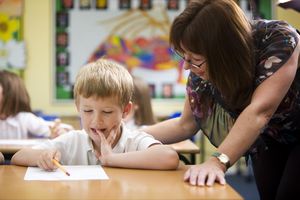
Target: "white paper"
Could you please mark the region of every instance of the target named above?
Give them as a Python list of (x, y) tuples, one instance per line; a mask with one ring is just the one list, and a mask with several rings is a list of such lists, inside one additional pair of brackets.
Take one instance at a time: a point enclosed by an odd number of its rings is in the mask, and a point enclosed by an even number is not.
[(58, 169), (55, 171), (46, 171), (40, 168), (36, 167), (28, 167), (28, 168), (24, 177), (24, 180), (32, 180), (49, 181), (70, 180), (105, 180), (109, 179), (109, 178), (103, 169), (100, 165), (75, 165), (77, 166), (71, 165), (67, 165), (63, 166), (70, 175), (71, 176), (67, 176), (62, 170)]

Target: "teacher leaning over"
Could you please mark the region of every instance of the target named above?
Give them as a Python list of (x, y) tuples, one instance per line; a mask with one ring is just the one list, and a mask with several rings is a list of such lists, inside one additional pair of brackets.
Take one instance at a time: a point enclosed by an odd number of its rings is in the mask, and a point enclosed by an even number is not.
[(225, 184), (224, 172), (242, 156), (251, 157), (255, 178), (261, 199), (279, 199), (300, 195), (300, 107), (299, 35), (293, 27), (283, 21), (256, 20), (250, 22), (236, 3), (232, 0), (198, 0), (190, 2), (186, 9), (175, 19), (172, 25), (170, 35), (170, 43), (176, 53), (181, 56), (184, 61), (184, 70), (190, 70), (186, 89), (187, 96), (181, 117), (168, 120), (143, 129), (165, 143), (177, 142), (191, 137), (200, 129), (217, 148), (216, 152), (202, 164), (192, 166), (184, 175), (184, 179), (193, 185), (212, 185), (216, 181)]

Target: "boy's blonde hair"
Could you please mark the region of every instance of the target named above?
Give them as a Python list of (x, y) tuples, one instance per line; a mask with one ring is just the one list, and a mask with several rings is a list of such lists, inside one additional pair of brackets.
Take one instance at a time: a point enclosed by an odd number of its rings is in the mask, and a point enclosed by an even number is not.
[(73, 91), (74, 93), (75, 102), (78, 103), (80, 94), (85, 98), (88, 98), (93, 96), (97, 98), (116, 97), (121, 105), (119, 106), (124, 106), (129, 103), (132, 97), (133, 91), (133, 82), (132, 77), (126, 68), (114, 61), (101, 58), (94, 62), (88, 64), (82, 67), (79, 71), (77, 75)]

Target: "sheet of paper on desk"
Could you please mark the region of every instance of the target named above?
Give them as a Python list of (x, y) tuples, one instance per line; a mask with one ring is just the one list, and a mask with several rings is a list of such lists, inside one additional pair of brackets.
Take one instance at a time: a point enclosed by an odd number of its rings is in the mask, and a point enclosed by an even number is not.
[(58, 168), (56, 171), (46, 171), (40, 168), (36, 167), (28, 167), (28, 168), (24, 177), (24, 180), (32, 180), (49, 181), (70, 180), (105, 180), (109, 179), (109, 178), (103, 169), (100, 165), (89, 165), (81, 166), (78, 165), (74, 166), (68, 165), (63, 167), (67, 170), (66, 171), (70, 173), (70, 176), (68, 176)]

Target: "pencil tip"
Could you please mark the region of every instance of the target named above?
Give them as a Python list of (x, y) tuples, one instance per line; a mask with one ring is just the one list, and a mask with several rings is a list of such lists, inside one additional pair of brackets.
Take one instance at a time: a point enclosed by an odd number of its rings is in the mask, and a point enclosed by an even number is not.
[(67, 172), (65, 173), (69, 176), (71, 175)]

